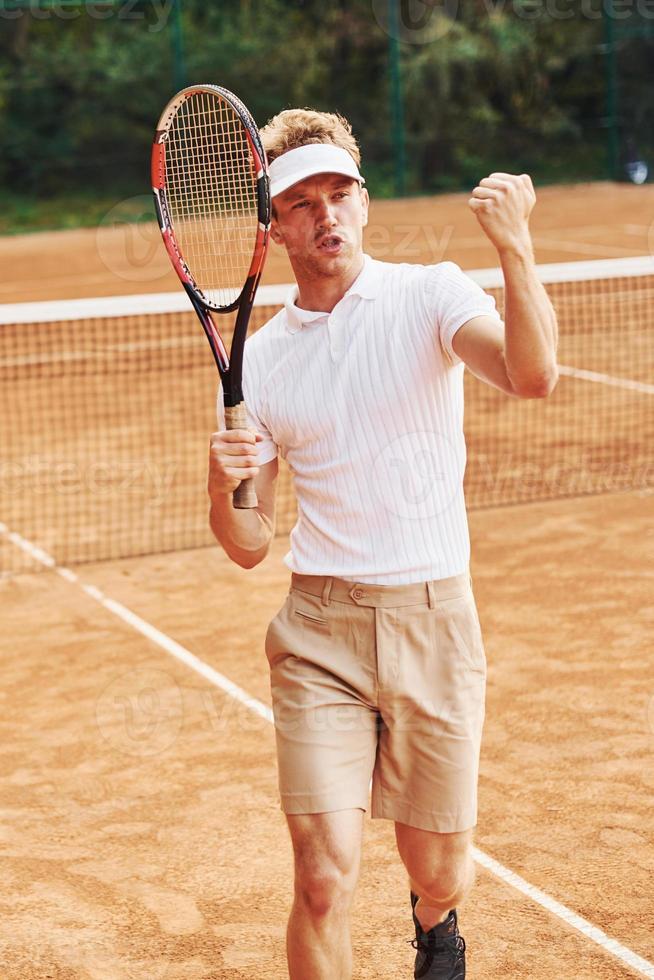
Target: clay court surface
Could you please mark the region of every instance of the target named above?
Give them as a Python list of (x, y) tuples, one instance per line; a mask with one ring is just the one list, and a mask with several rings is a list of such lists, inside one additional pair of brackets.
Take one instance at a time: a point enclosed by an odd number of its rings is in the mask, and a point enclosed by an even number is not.
[[(160, 233), (154, 223), (126, 225), (120, 218), (120, 201), (98, 229), (33, 234), (0, 238), (0, 253), (5, 279), (0, 285), (0, 299), (2, 303), (168, 291), (180, 288), (161, 243)], [(597, 183), (585, 185), (537, 189), (539, 200), (531, 220), (538, 263), (560, 262), (634, 256), (654, 253), (654, 185), (635, 186)], [(455, 261), (467, 270), (497, 265), (495, 254), (466, 205), (467, 195), (453, 194), (432, 198), (415, 198), (399, 201), (372, 201), (365, 247), (374, 257), (386, 261), (422, 262)], [(263, 283), (289, 282), (291, 274), (284, 251), (273, 244), (266, 265)], [(135, 202), (147, 214), (153, 213), (150, 195), (144, 195)]]
[[(248, 573), (230, 564), (216, 547), (75, 566), (73, 576), (51, 571), (0, 578), (2, 684), (0, 977), (4, 980), (284, 980), (284, 936), (292, 885), (290, 845), (277, 799), (273, 727), (265, 715), (270, 699), (263, 640), (268, 621), (283, 602), (289, 576), (282, 560), (287, 543), (280, 538), (265, 563)], [(652, 495), (635, 491), (472, 512), (472, 570), (489, 665), (487, 716), (481, 765), (478, 882), (461, 916), (472, 980), (614, 980), (654, 975), (654, 673), (652, 661)], [(11, 269), (0, 296), (3, 302), (173, 290), (177, 285), (150, 227), (109, 227), (98, 230), (0, 239), (3, 262)], [(539, 262), (646, 255), (653, 249), (654, 188), (602, 185), (543, 189), (533, 227)], [(388, 822), (367, 820), (362, 872), (353, 917), (356, 980), (398, 980), (412, 976), (407, 885)], [(452, 259), (469, 269), (495, 264), (460, 195), (430, 200), (379, 203), (372, 212), (368, 249), (381, 258), (405, 262)], [(289, 272), (276, 251), (266, 281), (287, 281)], [(518, 890), (512, 872), (539, 892)]]

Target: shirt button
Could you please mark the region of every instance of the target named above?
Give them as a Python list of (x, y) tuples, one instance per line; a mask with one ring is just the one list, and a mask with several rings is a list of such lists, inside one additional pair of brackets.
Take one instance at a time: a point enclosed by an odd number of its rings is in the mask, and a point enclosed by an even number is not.
[(352, 597), (356, 600), (360, 600), (360, 599), (364, 598), (365, 594), (361, 589), (354, 589), (352, 595)]

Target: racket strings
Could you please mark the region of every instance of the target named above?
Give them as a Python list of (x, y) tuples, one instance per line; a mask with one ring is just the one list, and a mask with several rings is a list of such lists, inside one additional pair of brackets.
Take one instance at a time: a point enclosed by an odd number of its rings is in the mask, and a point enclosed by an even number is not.
[(211, 305), (227, 306), (235, 302), (241, 292), (252, 261), (258, 226), (257, 174), (245, 127), (232, 107), (217, 94), (198, 92), (186, 99), (173, 120), (166, 145), (166, 191), (172, 221), (182, 254), (197, 284)]

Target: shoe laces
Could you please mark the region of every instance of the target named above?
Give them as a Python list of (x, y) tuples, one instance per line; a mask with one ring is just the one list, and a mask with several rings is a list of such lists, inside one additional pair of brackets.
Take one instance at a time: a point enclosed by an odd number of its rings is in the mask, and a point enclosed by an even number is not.
[(465, 939), (459, 935), (431, 936), (425, 933), (425, 938), (416, 938), (408, 941), (413, 948), (422, 952), (429, 953), (447, 952), (462, 955), (466, 950)]
[(466, 946), (464, 938), (460, 934), (448, 935), (440, 935), (433, 933), (424, 933), (423, 937), (410, 940), (410, 945), (416, 950), (423, 953), (425, 958), (420, 971), (416, 973), (416, 977), (423, 976), (434, 964), (437, 957), (452, 961), (455, 966), (465, 953)]

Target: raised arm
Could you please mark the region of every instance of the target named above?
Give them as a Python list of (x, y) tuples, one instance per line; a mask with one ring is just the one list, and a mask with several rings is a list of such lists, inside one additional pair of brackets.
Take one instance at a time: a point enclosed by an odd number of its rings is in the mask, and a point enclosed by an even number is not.
[(505, 326), (503, 331), (491, 318), (477, 317), (460, 328), (453, 340), (453, 349), (476, 375), (510, 394), (526, 398), (543, 397), (551, 393), (558, 379), (556, 356), (558, 336), (556, 315), (548, 296), (537, 275), (529, 226), (529, 218), (536, 200), (531, 178), (524, 174), (519, 176), (494, 172), (474, 189), (469, 205), (487, 236), (497, 250), (505, 281)]

